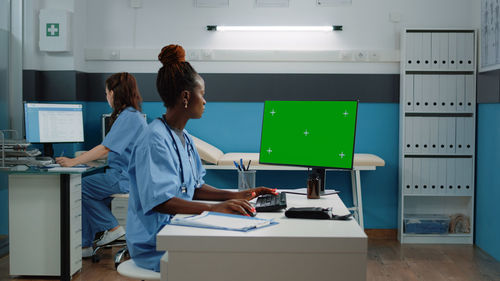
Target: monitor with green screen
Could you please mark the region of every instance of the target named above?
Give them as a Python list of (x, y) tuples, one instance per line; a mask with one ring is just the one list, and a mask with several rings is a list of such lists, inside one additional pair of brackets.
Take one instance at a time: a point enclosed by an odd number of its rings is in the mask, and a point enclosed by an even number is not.
[(261, 140), (260, 155), (260, 163), (269, 164), (299, 166), (318, 168), (352, 169), (353, 164), (357, 109), (358, 101), (265, 101)]

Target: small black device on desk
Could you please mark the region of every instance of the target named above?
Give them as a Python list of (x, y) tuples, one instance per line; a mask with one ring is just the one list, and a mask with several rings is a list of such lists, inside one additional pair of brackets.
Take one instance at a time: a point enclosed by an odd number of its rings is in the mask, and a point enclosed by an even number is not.
[(286, 197), (286, 193), (282, 192), (277, 195), (268, 194), (262, 195), (258, 197), (255, 206), (255, 208), (257, 212), (272, 212), (279, 211), (286, 208), (287, 206)]
[(314, 219), (320, 219), (341, 220), (345, 220), (349, 219), (352, 215), (351, 213), (346, 214), (338, 215), (332, 213), (332, 208), (310, 207), (294, 207), (289, 209), (285, 212), (285, 216), (288, 218)]

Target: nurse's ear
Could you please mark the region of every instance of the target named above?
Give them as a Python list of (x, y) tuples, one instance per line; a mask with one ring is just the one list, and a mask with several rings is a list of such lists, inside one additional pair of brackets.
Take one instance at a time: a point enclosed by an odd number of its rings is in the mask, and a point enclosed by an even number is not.
[(185, 90), (184, 90), (181, 95), (182, 97), (182, 102), (185, 109), (189, 108), (188, 107), (189, 102), (191, 94), (189, 91)]

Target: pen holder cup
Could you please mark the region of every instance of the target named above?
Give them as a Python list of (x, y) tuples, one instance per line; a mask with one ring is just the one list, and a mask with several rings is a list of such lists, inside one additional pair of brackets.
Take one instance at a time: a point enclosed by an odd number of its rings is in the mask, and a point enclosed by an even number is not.
[(250, 189), (255, 187), (256, 177), (256, 170), (250, 170), (246, 171), (238, 171), (238, 190), (245, 190)]

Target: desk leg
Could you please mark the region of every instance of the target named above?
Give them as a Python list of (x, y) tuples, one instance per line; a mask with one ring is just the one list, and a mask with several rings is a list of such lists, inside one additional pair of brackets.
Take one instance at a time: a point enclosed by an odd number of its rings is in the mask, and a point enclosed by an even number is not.
[(61, 174), (60, 177), (60, 235), (61, 239), (60, 250), (60, 257), (61, 269), (60, 267), (61, 280), (66, 281), (71, 280), (70, 267), (70, 262), (71, 258), (70, 253), (70, 174)]
[(358, 207), (357, 205), (359, 219), (359, 223), (362, 229), (364, 229), (363, 209), (362, 202), (361, 184), (360, 179), (360, 172), (359, 170), (355, 170), (356, 184), (356, 188), (357, 192), (356, 192)]
[(360, 221), (359, 218), (359, 213), (357, 197), (356, 183), (355, 170), (351, 170), (351, 180), (352, 194), (353, 208), (350, 208), (356, 213), (354, 213), (359, 224)]

